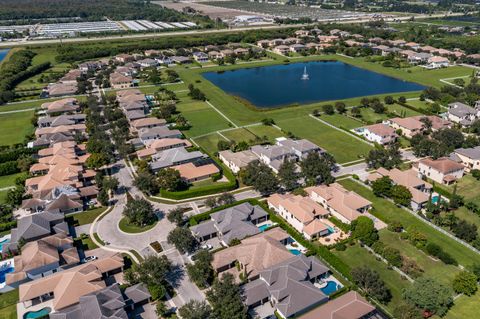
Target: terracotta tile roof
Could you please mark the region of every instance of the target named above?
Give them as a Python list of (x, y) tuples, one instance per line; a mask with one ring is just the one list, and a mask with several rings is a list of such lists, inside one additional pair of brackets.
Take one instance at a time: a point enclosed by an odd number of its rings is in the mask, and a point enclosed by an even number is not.
[(395, 130), (387, 125), (385, 124), (380, 123), (371, 125), (363, 127), (371, 132), (379, 136), (387, 136), (396, 135)]
[(443, 174), (447, 174), (465, 169), (463, 165), (452, 160), (448, 158), (440, 158), (436, 160), (434, 160), (430, 158), (426, 158), (419, 161), (419, 164), (422, 164), (432, 168), (439, 172)]
[(357, 210), (371, 205), (371, 202), (352, 191), (347, 191), (344, 187), (337, 183), (334, 183), (328, 186), (324, 185), (306, 188), (307, 192), (311, 197), (313, 193), (326, 200), (328, 206), (332, 208), (347, 219), (352, 221), (359, 217), (362, 214)]
[(309, 198), (297, 195), (288, 194), (284, 195), (279, 194), (275, 194), (270, 196), (268, 200), (271, 204), (277, 207), (281, 206), (290, 213), (294, 216), (301, 222), (305, 224), (310, 222), (318, 216), (324, 216), (329, 214), (327, 210)]
[(183, 164), (179, 165), (170, 167), (180, 172), (180, 176), (188, 180), (192, 180), (212, 175), (220, 172), (218, 168), (213, 164), (209, 164), (200, 166), (195, 166), (192, 162)]
[(421, 130), (423, 127), (423, 123), (411, 117), (406, 118), (402, 118), (396, 117), (397, 118), (392, 118), (388, 121), (395, 123), (399, 126), (405, 128), (409, 130)]
[(136, 120), (131, 123), (131, 126), (137, 129), (144, 127), (153, 126), (159, 126), (167, 124), (165, 123), (167, 122), (163, 119), (160, 119), (152, 117), (149, 117), (145, 118)]

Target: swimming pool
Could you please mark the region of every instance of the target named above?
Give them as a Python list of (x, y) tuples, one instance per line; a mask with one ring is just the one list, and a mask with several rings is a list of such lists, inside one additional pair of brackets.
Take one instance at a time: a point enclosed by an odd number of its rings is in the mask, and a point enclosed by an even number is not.
[(435, 204), (438, 202), (440, 197), (437, 195), (433, 196), (432, 197), (431, 202)]
[(14, 267), (7, 264), (3, 265), (0, 268), (0, 284), (4, 284), (6, 280), (6, 274), (14, 271)]
[(6, 238), (1, 241), (0, 242), (0, 252), (3, 252), (3, 245), (8, 243), (10, 242), (10, 238)]
[(294, 255), (300, 255), (301, 253), (301, 251), (297, 249), (289, 249), (290, 252)]
[(262, 232), (263, 232), (270, 228), (272, 226), (269, 224), (263, 224), (265, 225), (258, 226), (259, 230)]
[(334, 281), (329, 280), (331, 281), (327, 281), (327, 285), (319, 289), (324, 293), (324, 294), (329, 295), (335, 292), (342, 287), (339, 285)]
[(26, 319), (35, 319), (45, 317), (51, 312), (51, 308), (49, 307), (48, 307), (41, 309), (42, 310), (28, 312), (24, 314), (23, 318)]

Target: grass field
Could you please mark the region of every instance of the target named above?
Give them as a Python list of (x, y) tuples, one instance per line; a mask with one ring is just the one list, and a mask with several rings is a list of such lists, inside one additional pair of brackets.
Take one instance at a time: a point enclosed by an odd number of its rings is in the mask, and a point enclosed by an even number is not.
[(123, 217), (119, 222), (118, 226), (120, 230), (126, 233), (140, 233), (145, 232), (151, 229), (156, 225), (158, 221), (155, 221), (154, 223), (141, 227), (130, 223), (126, 217)]
[(25, 137), (33, 132), (33, 126), (30, 121), (35, 112), (32, 111), (23, 112), (6, 114), (0, 114), (0, 145), (12, 145), (23, 142)]
[(198, 144), (208, 152), (213, 153), (218, 151), (218, 147), (217, 146), (219, 141), (223, 140), (224, 141), (228, 141), (222, 137), (218, 134), (217, 133), (214, 133), (194, 139), (194, 141)]
[(256, 136), (246, 129), (244, 128), (239, 128), (237, 129), (231, 130), (223, 132), (222, 131), (222, 135), (229, 139), (238, 143), (243, 141), (247, 142), (255, 140)]
[(407, 241), (400, 239), (399, 234), (391, 232), (385, 229), (380, 232), (380, 240), (388, 246), (398, 249), (405, 256), (414, 260), (424, 271), (423, 276), (433, 278), (442, 283), (450, 285), (455, 276), (460, 270), (459, 268), (454, 266), (445, 264), (439, 260), (435, 260), (431, 258), (422, 251), (418, 249)]
[(447, 319), (457, 319), (474, 318), (478, 318), (478, 307), (480, 303), (480, 293), (478, 290), (477, 293), (470, 297), (463, 295), (456, 299), (453, 305), (444, 318)]
[(17, 319), (16, 304), (17, 303), (19, 298), (18, 293), (18, 289), (16, 289), (6, 293), (0, 294), (0, 318), (5, 319)]
[(19, 173), (15, 174), (2, 176), (0, 176), (0, 189), (7, 187), (15, 186), (15, 182), (16, 178), (23, 176), (26, 173)]
[(325, 121), (340, 128), (344, 128), (350, 130), (354, 128), (360, 127), (364, 125), (361, 121), (350, 117), (349, 116), (336, 113), (337, 114), (330, 115), (322, 114), (320, 118)]
[(280, 130), (272, 126), (260, 125), (254, 125), (256, 126), (251, 126), (247, 128), (246, 129), (257, 136), (262, 138), (263, 137), (267, 137), (272, 144), (276, 138), (283, 137), (284, 135)]
[(177, 104), (177, 110), (188, 120), (192, 127), (187, 131), (183, 132), (189, 137), (194, 137), (224, 129), (229, 128), (228, 122), (217, 112), (206, 103), (202, 101), (195, 101), (187, 99)]
[(402, 209), (397, 207), (393, 204), (385, 199), (377, 197), (367, 188), (350, 179), (339, 181), (346, 188), (354, 191), (372, 202), (374, 209), (372, 212), (375, 216), (388, 223), (395, 221), (401, 222), (404, 227), (414, 226), (417, 230), (425, 235), (429, 241), (440, 246), (457, 260), (460, 265), (467, 267), (473, 264), (480, 264), (480, 256), (469, 249), (443, 234), (421, 221), (411, 214)]
[[(307, 139), (324, 148), (335, 157), (338, 163), (353, 161), (365, 156), (371, 148), (368, 144), (360, 142), (352, 137), (341, 131), (336, 130), (308, 116), (302, 116), (293, 119), (277, 121), (276, 122), (283, 130), (292, 132), (296, 136)], [(355, 144), (355, 148), (351, 146)]]
[(353, 268), (365, 266), (378, 272), (381, 278), (392, 293), (392, 299), (387, 306), (390, 311), (402, 300), (402, 290), (411, 284), (406, 279), (402, 279), (398, 273), (388, 268), (388, 265), (378, 260), (364, 248), (363, 248), (358, 245), (353, 246), (349, 246), (345, 251), (337, 251), (333, 252), (345, 262)]
[(8, 191), (0, 191), (0, 203), (5, 203), (6, 199), (6, 198)]

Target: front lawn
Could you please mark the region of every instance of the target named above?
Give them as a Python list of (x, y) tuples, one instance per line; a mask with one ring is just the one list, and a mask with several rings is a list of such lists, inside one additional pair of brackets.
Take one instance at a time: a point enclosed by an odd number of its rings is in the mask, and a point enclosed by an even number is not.
[(480, 264), (480, 255), (475, 253), (461, 244), (436, 230), (427, 224), (403, 209), (397, 207), (386, 199), (376, 197), (369, 189), (350, 179), (346, 179), (338, 182), (344, 186), (344, 187), (357, 193), (372, 202), (374, 208), (371, 213), (387, 223), (391, 223), (393, 221), (401, 222), (404, 227), (414, 226), (417, 230), (425, 235), (429, 241), (440, 246), (448, 253), (457, 260), (460, 265), (467, 267), (473, 264)]
[(99, 207), (97, 208), (91, 209), (83, 212), (71, 214), (67, 216), (74, 218), (73, 219), (75, 225), (78, 226), (83, 225), (90, 224), (100, 215), (108, 208), (106, 207)]
[(128, 218), (124, 217), (120, 220), (120, 221), (118, 225), (120, 229), (120, 230), (126, 233), (140, 233), (145, 232), (155, 227), (158, 221), (159, 220), (157, 220), (151, 224), (143, 226), (143, 227), (132, 224), (129, 222)]

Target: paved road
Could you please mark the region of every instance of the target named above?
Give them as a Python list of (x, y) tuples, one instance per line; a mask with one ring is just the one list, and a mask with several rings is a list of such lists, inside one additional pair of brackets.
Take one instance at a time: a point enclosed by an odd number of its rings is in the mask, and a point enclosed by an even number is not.
[[(293, 28), (291, 27), (299, 28), (311, 25), (313, 24), (298, 24), (294, 25), (280, 25), (260, 26), (240, 27), (232, 29), (193, 30), (185, 31), (161, 32), (157, 33), (137, 34), (120, 35), (99, 37), (54, 39), (25, 41), (23, 38), (21, 41), (8, 41), (0, 42), (0, 48), (10, 48), (20, 46), (24, 46), (48, 44), (68, 43), (87, 42), (98, 42), (111, 40), (134, 39), (139, 39), (165, 37), (188, 35), (196, 35), (220, 33), (226, 33), (241, 32), (247, 30), (260, 30)], [(418, 19), (441, 17), (445, 17), (445, 14), (435, 14), (431, 15), (422, 14), (418, 15), (409, 15), (391, 18), (385, 18), (384, 21), (403, 21), (408, 20), (413, 16)], [(353, 20), (335, 21), (335, 23), (340, 24), (365, 23), (370, 22), (372, 19), (357, 19)], [(447, 16), (456, 16), (463, 15), (462, 13), (451, 13)], [(325, 23), (331, 23), (332, 21), (321, 21), (314, 24)]]

